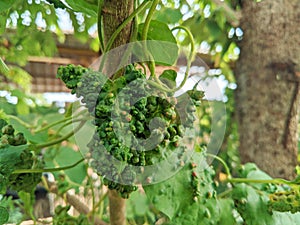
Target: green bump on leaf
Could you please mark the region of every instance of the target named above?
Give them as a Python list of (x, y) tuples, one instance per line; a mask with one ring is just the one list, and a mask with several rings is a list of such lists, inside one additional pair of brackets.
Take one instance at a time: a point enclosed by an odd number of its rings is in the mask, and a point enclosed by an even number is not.
[(7, 209), (1, 206), (0, 207), (0, 225), (1, 225), (7, 222), (9, 218), (9, 214)]

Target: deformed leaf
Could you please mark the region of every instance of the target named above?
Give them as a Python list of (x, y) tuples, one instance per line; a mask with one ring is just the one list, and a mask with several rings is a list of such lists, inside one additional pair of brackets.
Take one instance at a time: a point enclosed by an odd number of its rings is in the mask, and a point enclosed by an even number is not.
[[(144, 189), (148, 197), (155, 207), (161, 211), (171, 219), (175, 218), (179, 216), (183, 216), (185, 213), (190, 214), (185, 210), (192, 205), (192, 206), (198, 207), (197, 206), (193, 199), (193, 188), (191, 180), (192, 175), (191, 166), (188, 162), (179, 172), (172, 177), (167, 180), (157, 184), (153, 185), (145, 186)], [(213, 189), (211, 185), (211, 173), (208, 172), (209, 169), (206, 164), (203, 163), (204, 157), (201, 153), (195, 153), (193, 156), (192, 161), (198, 164), (197, 172), (200, 180), (201, 180), (201, 192), (199, 198), (200, 198), (199, 202), (206, 198), (207, 192), (213, 192)], [(200, 166), (202, 162), (204, 165)]]

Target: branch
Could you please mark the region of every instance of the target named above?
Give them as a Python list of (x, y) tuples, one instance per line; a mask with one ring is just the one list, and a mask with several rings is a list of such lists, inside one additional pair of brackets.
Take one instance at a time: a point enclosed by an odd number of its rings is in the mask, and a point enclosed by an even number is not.
[(113, 225), (125, 225), (126, 223), (125, 215), (126, 211), (126, 200), (120, 197), (118, 193), (117, 192), (113, 190), (109, 190), (109, 205), (110, 215), (114, 215), (110, 217), (110, 224)]
[(11, 174), (15, 174), (30, 173), (35, 173), (52, 172), (64, 170), (67, 170), (72, 168), (76, 166), (85, 160), (84, 159), (83, 157), (82, 159), (81, 159), (75, 163), (71, 165), (62, 167), (52, 168), (33, 169), (20, 169), (16, 170)]
[(43, 148), (58, 144), (70, 138), (71, 137), (82, 128), (86, 121), (85, 119), (84, 121), (83, 121), (72, 131), (66, 135), (62, 137), (52, 141), (45, 143), (41, 144), (37, 144), (36, 147), (37, 148)]

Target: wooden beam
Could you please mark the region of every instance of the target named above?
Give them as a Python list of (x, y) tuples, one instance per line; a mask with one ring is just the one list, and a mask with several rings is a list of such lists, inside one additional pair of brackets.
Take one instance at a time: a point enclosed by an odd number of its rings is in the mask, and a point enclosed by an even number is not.
[(29, 56), (28, 59), (29, 62), (33, 63), (37, 62), (40, 63), (57, 64), (61, 64), (65, 65), (70, 64), (79, 64), (81, 60), (69, 58), (53, 57), (47, 57), (33, 56)]

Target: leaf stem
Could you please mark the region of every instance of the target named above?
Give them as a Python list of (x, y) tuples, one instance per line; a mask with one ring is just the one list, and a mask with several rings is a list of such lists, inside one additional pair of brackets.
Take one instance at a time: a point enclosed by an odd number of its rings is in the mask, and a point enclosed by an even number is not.
[(69, 117), (62, 119), (54, 122), (43, 127), (37, 130), (35, 130), (35, 133), (38, 133), (49, 129), (50, 128), (55, 126), (59, 124), (67, 121), (71, 119), (72, 119), (72, 117)]
[(158, 4), (161, 1), (159, 0), (153, 0), (147, 16), (145, 21), (143, 29), (142, 34), (141, 40), (144, 41), (142, 40), (147, 40), (147, 36), (151, 20), (154, 13)]
[[(151, 20), (157, 6), (160, 1), (161, 0), (153, 0), (145, 21), (144, 24), (142, 32), (141, 41), (145, 41), (147, 40), (148, 31), (150, 26)], [(148, 53), (150, 59), (148, 63), (147, 64), (150, 71), (150, 76), (155, 78), (154, 79), (161, 85), (163, 85), (155, 74), (155, 62), (153, 58), (153, 57), (148, 50), (146, 41), (144, 44), (143, 44), (144, 50), (147, 54)]]
[(76, 115), (70, 116), (60, 120), (54, 122), (39, 129), (35, 130), (35, 133), (38, 133), (46, 130), (57, 125), (61, 123), (63, 123), (71, 119), (73, 119), (80, 116), (81, 115), (82, 115), (87, 112), (84, 110), (80, 112)]
[(180, 85), (173, 90), (174, 92), (180, 90), (185, 84), (188, 78), (189, 73), (194, 56), (195, 46), (195, 42), (192, 34), (186, 27), (182, 26), (177, 26), (172, 29), (172, 31), (179, 29), (184, 30), (187, 34), (190, 40), (190, 47), (191, 45), (190, 53), (187, 59), (187, 67), (185, 73), (184, 78)]
[(27, 128), (32, 128), (32, 125), (29, 124), (22, 120), (18, 117), (13, 115), (8, 115), (6, 116), (10, 119), (13, 119), (20, 123), (22, 125)]
[(53, 137), (57, 137), (62, 130), (66, 127), (72, 124), (73, 123), (79, 122), (82, 121), (88, 121), (85, 119), (75, 119), (73, 120), (68, 122), (64, 124), (56, 131), (56, 135)]
[(98, 35), (100, 46), (101, 53), (102, 52), (104, 52), (105, 47), (104, 42), (104, 38), (102, 22), (102, 13), (103, 1), (105, 0), (98, 0), (98, 16), (97, 20), (98, 18), (97, 25), (98, 31)]
[(68, 166), (53, 168), (36, 169), (22, 169), (16, 170), (12, 173), (14, 174), (31, 173), (37, 173), (50, 172), (54, 172), (64, 170), (70, 169), (77, 166), (79, 164), (85, 160), (83, 157), (82, 159), (81, 159), (75, 163)]
[(38, 148), (43, 148), (51, 146), (56, 144), (61, 143), (61, 142), (66, 140), (72, 136), (82, 128), (86, 121), (85, 119), (84, 121), (83, 121), (72, 131), (66, 135), (62, 137), (57, 139), (43, 144), (39, 144), (34, 147)]
[(227, 182), (234, 183), (263, 183), (278, 184), (282, 184), (293, 185), (293, 182), (291, 181), (286, 180), (278, 178), (274, 179), (257, 179), (241, 178), (229, 178), (225, 181)]
[(229, 182), (230, 179), (233, 179), (230, 170), (226, 162), (221, 158), (219, 156), (208, 153), (206, 153), (207, 155), (208, 156), (218, 160), (224, 167), (225, 170), (228, 177), (227, 181)]

